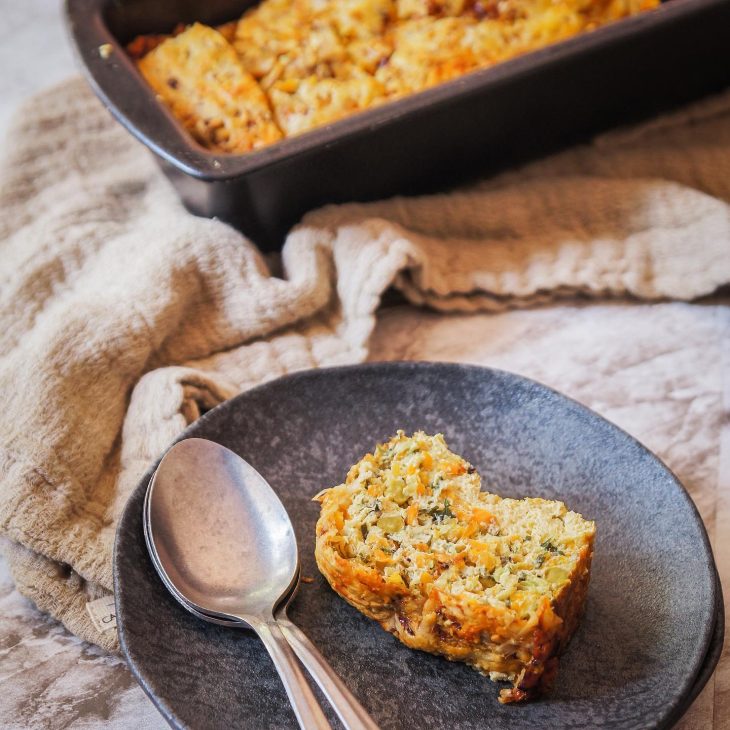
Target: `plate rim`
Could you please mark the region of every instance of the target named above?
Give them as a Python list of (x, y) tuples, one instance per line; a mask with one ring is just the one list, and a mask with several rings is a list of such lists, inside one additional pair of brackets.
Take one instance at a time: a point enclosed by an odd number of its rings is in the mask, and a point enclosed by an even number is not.
[[(113, 551), (113, 582), (119, 643), (132, 674), (171, 727), (184, 728), (177, 720), (172, 708), (154, 693), (131, 658), (121, 618), (121, 595), (118, 566), (121, 528), (128, 520), (133, 500), (149, 481), (162, 457), (174, 444), (192, 437), (221, 411), (235, 408), (239, 401), (295, 381), (345, 375), (351, 372), (365, 373), (392, 370), (431, 370), (445, 368), (521, 381), (525, 386), (544, 390), (564, 401), (574, 411), (584, 416), (599, 419), (622, 435), (641, 451), (646, 452), (653, 461), (668, 474), (690, 510), (700, 534), (705, 557), (715, 578), (710, 587), (710, 601), (712, 613), (704, 628), (694, 672), (686, 674), (673, 701), (665, 705), (666, 713), (652, 726), (658, 729), (670, 728), (682, 717), (712, 675), (722, 652), (724, 633), (723, 625), (718, 649), (713, 643), (717, 632), (717, 623), (724, 614), (724, 602), (715, 559), (708, 533), (695, 502), (673, 470), (650, 449), (624, 429), (574, 398), (536, 379), (507, 370), (489, 366), (458, 362), (393, 360), (395, 361), (370, 361), (363, 363), (303, 369), (275, 377), (246, 390), (222, 402), (200, 416), (171, 441), (149, 467), (131, 491), (123, 509), (116, 530)], [(714, 651), (712, 670), (705, 673), (706, 661)]]

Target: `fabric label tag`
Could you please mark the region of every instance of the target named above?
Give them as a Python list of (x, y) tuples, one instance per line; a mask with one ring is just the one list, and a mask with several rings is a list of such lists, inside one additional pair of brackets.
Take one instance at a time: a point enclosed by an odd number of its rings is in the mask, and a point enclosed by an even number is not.
[(115, 611), (115, 603), (113, 595), (108, 595), (90, 602), (86, 603), (86, 609), (96, 629), (101, 632), (116, 628), (117, 625)]

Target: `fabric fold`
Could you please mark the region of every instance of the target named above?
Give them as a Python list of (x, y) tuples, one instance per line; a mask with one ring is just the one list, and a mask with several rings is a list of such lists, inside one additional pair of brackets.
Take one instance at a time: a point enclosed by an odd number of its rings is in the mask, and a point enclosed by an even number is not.
[(730, 282), (730, 179), (721, 171), (730, 169), (730, 94), (721, 96), (641, 127), (606, 134), (595, 142), (448, 194), (326, 207), (310, 213), (289, 233), (275, 274), (252, 243), (220, 221), (200, 219), (186, 212), (148, 152), (110, 117), (81, 80), (74, 79), (30, 101), (18, 116), (0, 182), (0, 358), (0, 531), (3, 548), (19, 590), (83, 638), (114, 651), (117, 636), (95, 630), (84, 605), (111, 590), (114, 530), (127, 498), (147, 468), (187, 425), (217, 404), (257, 384), (300, 369), (364, 361), (383, 292), (394, 286), (411, 302), (445, 312), (487, 310), (540, 305), (567, 296), (694, 299)]

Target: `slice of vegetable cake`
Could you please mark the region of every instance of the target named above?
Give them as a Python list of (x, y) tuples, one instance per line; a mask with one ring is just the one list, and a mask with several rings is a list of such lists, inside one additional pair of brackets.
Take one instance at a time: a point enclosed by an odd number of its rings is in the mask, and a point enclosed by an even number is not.
[(212, 149), (228, 153), (241, 154), (279, 140), (282, 134), (275, 122), (266, 96), (252, 75), (246, 71), (233, 47), (219, 31), (196, 22), (182, 33), (164, 41), (138, 61), (140, 72), (161, 99), (199, 142)]
[(316, 557), (319, 568), (335, 591), (360, 611), (374, 619), (406, 645), (468, 663), (496, 680), (511, 680), (513, 687), (500, 691), (500, 702), (517, 702), (535, 697), (550, 686), (557, 668), (557, 658), (575, 630), (584, 608), (589, 580), (595, 525), (558, 502), (538, 498), (506, 499), (480, 490), (480, 477), (469, 463), (449, 450), (442, 435), (430, 436), (418, 431), (410, 438), (400, 431), (390, 441), (379, 446), (350, 469), (344, 484), (321, 491), (315, 498), (322, 506), (316, 529)]

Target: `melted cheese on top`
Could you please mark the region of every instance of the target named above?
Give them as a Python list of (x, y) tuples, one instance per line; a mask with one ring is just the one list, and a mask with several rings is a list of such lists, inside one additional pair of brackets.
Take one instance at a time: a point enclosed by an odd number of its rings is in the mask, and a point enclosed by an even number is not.
[(534, 498), (514, 500), (481, 491), (480, 477), (469, 463), (449, 450), (442, 435), (429, 436), (420, 431), (409, 437), (401, 432), (352, 467), (341, 490), (351, 497), (343, 517), (344, 554), (349, 558), (377, 568), (389, 583), (428, 593), (432, 588), (510, 612), (514, 620), (523, 622), (522, 630), (533, 628), (539, 606), (546, 595), (551, 601), (571, 578), (582, 549), (593, 538), (594, 526), (560, 502)]
[[(145, 77), (172, 110), (204, 145), (227, 152), (244, 152), (308, 130), (393, 99), (407, 95), (608, 23), (658, 6), (660, 0), (264, 0), (236, 21), (205, 34), (198, 24), (168, 40), (135, 38), (129, 52), (152, 48), (138, 63)], [(211, 133), (211, 124), (222, 132)], [(167, 82), (176, 79), (174, 89)]]

